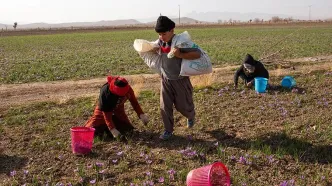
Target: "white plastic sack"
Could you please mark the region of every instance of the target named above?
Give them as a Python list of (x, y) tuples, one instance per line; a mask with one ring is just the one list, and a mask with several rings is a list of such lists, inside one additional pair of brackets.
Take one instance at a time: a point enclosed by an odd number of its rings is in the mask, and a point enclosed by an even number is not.
[(159, 48), (158, 41), (158, 40), (151, 42), (146, 40), (140, 39), (135, 39), (133, 46), (140, 56), (148, 66), (150, 68), (154, 71), (160, 74), (161, 58), (161, 56), (154, 50), (157, 48)]
[(135, 39), (134, 42), (133, 46), (136, 51), (139, 52), (148, 52), (152, 50), (157, 47), (158, 47), (158, 43), (154, 42), (150, 42), (146, 40), (140, 39)]
[(159, 74), (161, 74), (160, 67), (161, 69), (161, 55), (160, 55), (154, 51), (149, 51), (151, 52), (139, 52), (139, 54), (140, 56), (149, 67), (150, 68), (154, 71)]
[[(198, 47), (195, 43), (191, 41), (191, 37), (187, 31), (184, 32), (175, 36), (172, 41), (172, 48), (176, 47), (181, 48), (198, 48), (201, 52), (201, 56), (199, 59), (191, 60), (182, 59), (181, 69), (180, 74), (182, 76), (192, 76), (205, 74), (212, 73), (212, 66), (211, 61), (209, 57), (205, 51)], [(174, 57), (173, 53), (171, 51), (168, 55), (169, 58)]]
[(206, 53), (205, 51), (201, 50), (201, 56), (199, 59), (191, 60), (187, 60), (183, 59), (182, 61), (180, 75), (183, 76), (192, 76), (206, 74), (212, 73), (212, 65), (209, 57)]

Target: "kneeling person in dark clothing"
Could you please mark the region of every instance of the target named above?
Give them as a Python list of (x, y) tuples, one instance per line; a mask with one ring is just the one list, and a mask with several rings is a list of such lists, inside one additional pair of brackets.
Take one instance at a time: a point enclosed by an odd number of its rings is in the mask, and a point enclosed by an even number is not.
[(142, 110), (134, 94), (133, 90), (125, 78), (108, 76), (107, 79), (107, 83), (103, 85), (100, 91), (99, 99), (93, 115), (85, 124), (86, 127), (92, 127), (96, 129), (95, 132), (96, 135), (101, 135), (105, 133), (116, 138), (123, 134), (128, 132), (132, 132), (134, 128), (128, 118), (125, 112), (124, 107), (124, 103), (129, 99), (133, 108), (137, 114), (144, 124), (147, 124), (149, 120)]
[(240, 77), (244, 80), (245, 86), (249, 88), (253, 86), (254, 84), (254, 78), (259, 77), (269, 78), (269, 74), (267, 70), (261, 62), (254, 60), (254, 58), (249, 54), (247, 54), (243, 63), (239, 69), (236, 72), (234, 76), (234, 87), (237, 88), (238, 84), (238, 78)]

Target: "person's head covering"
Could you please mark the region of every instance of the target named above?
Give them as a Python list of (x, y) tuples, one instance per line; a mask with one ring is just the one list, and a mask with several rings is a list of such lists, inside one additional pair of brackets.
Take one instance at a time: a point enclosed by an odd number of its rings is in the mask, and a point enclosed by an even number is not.
[(249, 54), (247, 54), (243, 62), (244, 64), (248, 64), (254, 66), (255, 66), (255, 61), (253, 57)]
[(109, 84), (109, 88), (111, 92), (119, 96), (125, 96), (128, 92), (130, 87), (126, 79), (121, 77), (115, 77), (109, 76), (107, 77), (107, 81)]
[(158, 33), (161, 33), (169, 31), (175, 28), (175, 23), (170, 19), (166, 16), (159, 16), (156, 23), (155, 27), (155, 31)]
[(250, 54), (247, 54), (243, 62), (244, 68), (248, 70), (250, 72), (248, 73), (253, 73), (255, 69), (255, 66), (256, 62)]

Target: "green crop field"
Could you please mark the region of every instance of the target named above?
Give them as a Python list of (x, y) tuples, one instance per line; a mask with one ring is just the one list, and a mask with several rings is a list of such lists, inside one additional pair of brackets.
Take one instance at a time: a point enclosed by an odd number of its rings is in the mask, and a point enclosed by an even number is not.
[[(125, 31), (120, 31), (47, 35), (0, 37), (0, 61), (1, 65), (0, 74), (0, 83), (10, 83), (35, 82), (77, 79), (88, 79), (98, 77), (102, 77), (109, 73), (121, 75), (128, 74), (151, 73), (147, 67), (134, 50), (132, 46), (134, 39), (139, 38), (149, 40), (156, 40), (158, 36), (153, 30)], [(249, 27), (205, 28), (186, 29), (191, 35), (193, 40), (208, 53), (212, 60), (214, 67), (230, 64), (239, 64), (247, 52), (259, 59), (282, 49), (278, 55), (278, 59), (295, 58), (330, 54), (332, 50), (332, 26), (319, 26), (315, 27), (305, 26), (294, 26), (290, 27), (282, 26), (275, 26), (273, 27)], [(177, 34), (185, 30), (176, 30)]]

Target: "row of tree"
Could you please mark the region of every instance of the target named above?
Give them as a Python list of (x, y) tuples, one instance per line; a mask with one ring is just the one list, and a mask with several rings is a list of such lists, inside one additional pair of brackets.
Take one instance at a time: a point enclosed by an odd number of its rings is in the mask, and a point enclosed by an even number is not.
[[(262, 23), (266, 22), (271, 23), (284, 23), (300, 21), (308, 21), (306, 20), (301, 20), (295, 19), (291, 17), (285, 18), (281, 18), (277, 16), (275, 16), (268, 20), (261, 19), (259, 18), (251, 19), (245, 22), (252, 23)], [(245, 23), (243, 22), (245, 21), (238, 20), (234, 20), (231, 19), (227, 20), (218, 20), (218, 23)], [(309, 20), (311, 21), (318, 22), (322, 22), (322, 20)]]

